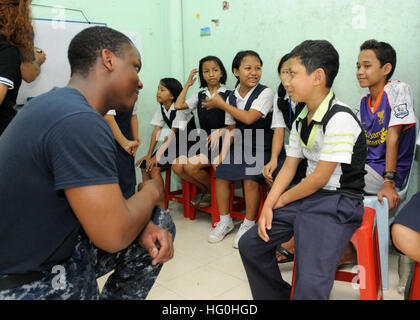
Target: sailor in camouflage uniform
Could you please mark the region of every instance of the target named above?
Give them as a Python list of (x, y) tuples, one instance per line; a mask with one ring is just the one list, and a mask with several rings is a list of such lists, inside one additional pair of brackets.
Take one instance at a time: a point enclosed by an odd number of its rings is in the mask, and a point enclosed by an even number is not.
[[(110, 108), (125, 111), (131, 110), (138, 98), (139, 91), (143, 86), (138, 76), (142, 65), (139, 52), (128, 37), (113, 29), (97, 26), (84, 29), (70, 43), (68, 54), (71, 70), (71, 78), (67, 87), (54, 89), (33, 99), (27, 103), (0, 137), (0, 278), (0, 300), (25, 299), (145, 299), (164, 263), (173, 257), (173, 241), (175, 234), (175, 227), (169, 214), (161, 209), (164, 205), (164, 190), (159, 183), (152, 181), (142, 183), (137, 193), (126, 200), (123, 196), (119, 183), (116, 165), (116, 150), (112, 131), (103, 117)], [(96, 279), (113, 270), (100, 295)]]

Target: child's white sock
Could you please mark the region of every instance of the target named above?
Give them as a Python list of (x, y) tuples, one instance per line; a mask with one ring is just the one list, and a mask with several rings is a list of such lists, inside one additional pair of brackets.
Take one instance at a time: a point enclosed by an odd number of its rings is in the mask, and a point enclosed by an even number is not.
[(229, 223), (233, 220), (232, 219), (230, 215), (230, 213), (229, 213), (225, 215), (220, 215), (220, 222), (228, 224)]
[(254, 226), (255, 222), (255, 220), (249, 220), (245, 218), (243, 222), (244, 226), (249, 227), (250, 227)]

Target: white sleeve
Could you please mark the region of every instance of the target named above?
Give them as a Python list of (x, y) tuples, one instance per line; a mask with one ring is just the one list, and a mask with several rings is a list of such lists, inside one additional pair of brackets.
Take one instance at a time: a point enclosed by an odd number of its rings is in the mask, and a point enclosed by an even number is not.
[(193, 115), (189, 109), (184, 109), (186, 110), (179, 110), (176, 112), (176, 116), (172, 124), (172, 128), (177, 128), (180, 130), (185, 130), (189, 122), (193, 116)]
[[(235, 117), (233, 117), (227, 112), (225, 112), (225, 125), (232, 125), (236, 124), (236, 122), (234, 118)], [(230, 100), (230, 98), (228, 98), (227, 101), (227, 103), (231, 105)]]
[(292, 125), (292, 129), (290, 132), (289, 139), (289, 143), (286, 147), (286, 152), (287, 156), (291, 157), (300, 158), (304, 158), (304, 153), (303, 155), (302, 147), (300, 141), (300, 137), (298, 132), (296, 128), (296, 120)]
[(260, 94), (257, 99), (254, 100), (252, 104), (250, 109), (254, 109), (260, 111), (263, 115), (263, 119), (273, 108), (273, 91), (269, 88), (265, 88)]
[(399, 82), (397, 83), (391, 83), (387, 91), (388, 96), (391, 109), (391, 115), (390, 119), (389, 126), (390, 127), (398, 125), (406, 125), (416, 123), (414, 108), (413, 96), (412, 91), (409, 85), (405, 83)]
[(185, 102), (188, 106), (188, 108), (192, 111), (197, 108), (198, 102), (198, 93), (191, 95)]
[(278, 94), (277, 93), (274, 95), (273, 106), (273, 116), (271, 125), (271, 129), (278, 128), (286, 128), (286, 125), (284, 119), (283, 114), (278, 107), (277, 102), (278, 98)]
[(356, 106), (353, 110), (353, 111), (355, 115), (359, 121), (360, 123), (361, 121), (360, 108), (360, 104)]
[(13, 90), (14, 88), (14, 83), (11, 79), (10, 81), (9, 79), (4, 77), (0, 77), (0, 84), (4, 84), (4, 85), (8, 86), (8, 90)]
[[(358, 138), (362, 131), (359, 125), (352, 115), (346, 112), (338, 112), (329, 120), (325, 129), (325, 133), (323, 143), (319, 160), (333, 162), (349, 164), (351, 163), (353, 153), (353, 149)], [(322, 131), (322, 126), (318, 129)]]
[(164, 127), (165, 123), (165, 122), (162, 116), (160, 108), (162, 107), (159, 107), (159, 108), (155, 113), (150, 123), (153, 125), (157, 126)]
[[(116, 110), (114, 109), (112, 109), (108, 111), (107, 114), (107, 115), (111, 115), (116, 116)], [(137, 103), (136, 103), (133, 108), (133, 115), (137, 115)]]

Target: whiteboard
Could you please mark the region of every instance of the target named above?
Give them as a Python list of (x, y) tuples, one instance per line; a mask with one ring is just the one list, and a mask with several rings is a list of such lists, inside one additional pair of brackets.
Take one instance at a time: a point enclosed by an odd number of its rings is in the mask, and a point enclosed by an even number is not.
[[(67, 56), (67, 51), (70, 43), (74, 36), (81, 31), (86, 28), (94, 26), (107, 26), (103, 23), (91, 23), (75, 21), (61, 21), (45, 19), (33, 19), (33, 24), (35, 35), (34, 44), (45, 51), (47, 58), (45, 62), (41, 67), (41, 72), (37, 78), (31, 83), (27, 83), (23, 80), (17, 99), (17, 104), (22, 105), (26, 103), (28, 98), (37, 96), (49, 91), (54, 87), (62, 87), (66, 86), (70, 79), (70, 67)], [(141, 35), (135, 32), (122, 32), (130, 38), (137, 47), (141, 55)]]
[(37, 78), (31, 83), (27, 83), (23, 81), (18, 95), (17, 102), (18, 105), (26, 103), (28, 97), (34, 97), (51, 90), (54, 87), (61, 87), (66, 86), (70, 78), (70, 67), (67, 56), (68, 47), (73, 37), (82, 30), (89, 27), (97, 25), (106, 25), (101, 23), (92, 23), (72, 21), (61, 21), (45, 19), (33, 19), (33, 26), (35, 34), (34, 45), (41, 48), (45, 51), (47, 58), (45, 62), (41, 67), (41, 72)]

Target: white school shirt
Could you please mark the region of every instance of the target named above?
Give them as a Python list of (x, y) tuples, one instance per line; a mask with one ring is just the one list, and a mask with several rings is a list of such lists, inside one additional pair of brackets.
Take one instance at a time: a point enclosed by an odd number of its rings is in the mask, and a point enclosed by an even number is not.
[[(107, 114), (107, 115), (111, 115), (116, 116), (116, 110), (114, 109), (112, 109), (108, 111)], [(137, 115), (137, 104), (135, 104), (133, 108), (133, 113), (131, 114), (136, 115)]]
[[(260, 94), (253, 102), (250, 109), (254, 109), (262, 113), (262, 119), (273, 109), (273, 93), (270, 87), (265, 88)], [(237, 109), (244, 110), (248, 100), (250, 96), (257, 86), (251, 89), (243, 99), (239, 94), (240, 84), (234, 91), (237, 101)], [(225, 125), (231, 125), (236, 124), (236, 120), (226, 111), (225, 118)], [(231, 104), (230, 98), (229, 96), (227, 103)]]
[[(186, 110), (179, 110), (176, 112), (176, 116), (172, 124), (172, 128), (177, 128), (180, 130), (184, 130), (187, 126), (188, 122), (190, 121), (193, 116), (193, 115), (189, 109), (184, 109)], [(168, 119), (170, 116), (171, 111), (175, 110), (175, 103), (173, 103), (169, 109), (170, 110), (166, 110), (166, 108), (162, 105), (160, 105), (159, 109), (156, 111), (150, 123), (156, 126), (163, 127), (167, 124), (166, 123), (163, 118), (161, 111), (162, 108), (163, 110)]]
[[(278, 94), (277, 92), (274, 96), (273, 105), (273, 116), (272, 120), (271, 129), (280, 128), (287, 128), (284, 118), (283, 114), (278, 107), (277, 103), (278, 101)], [(292, 105), (291, 105), (293, 113), (297, 112), (296, 111), (296, 107), (298, 103), (292, 101)], [(289, 96), (287, 92), (283, 100), (289, 100)]]
[[(360, 134), (364, 134), (356, 121), (350, 114), (343, 112), (338, 112), (332, 116), (325, 128), (325, 135), (323, 131), (323, 125), (319, 125), (317, 129), (313, 129), (314, 136), (311, 135), (306, 146), (301, 141), (300, 132), (301, 124), (297, 131), (296, 120), (293, 124), (289, 139), (289, 143), (286, 147), (286, 152), (287, 156), (298, 158), (307, 158), (307, 165), (306, 177), (314, 172), (319, 160), (338, 163), (351, 164), (355, 144)], [(321, 189), (330, 190), (336, 190), (340, 188), (341, 184), (340, 180), (343, 174), (341, 166), (337, 165), (327, 184)], [(313, 116), (312, 120), (320, 121), (328, 110), (329, 103), (333, 96), (332, 91), (321, 104)], [(305, 118), (308, 111), (306, 106), (298, 118), (303, 118), (302, 122), (307, 120)], [(334, 98), (332, 105), (336, 104), (347, 107), (351, 110), (348, 106)]]
[[(198, 104), (198, 97), (199, 93), (197, 91), (197, 93), (190, 96), (185, 102), (188, 106), (191, 112), (192, 111), (197, 108)], [(212, 98), (217, 94), (215, 93), (224, 93), (226, 92), (226, 88), (222, 86), (221, 86), (212, 96), (207, 88), (205, 91), (205, 93), (207, 97)]]

